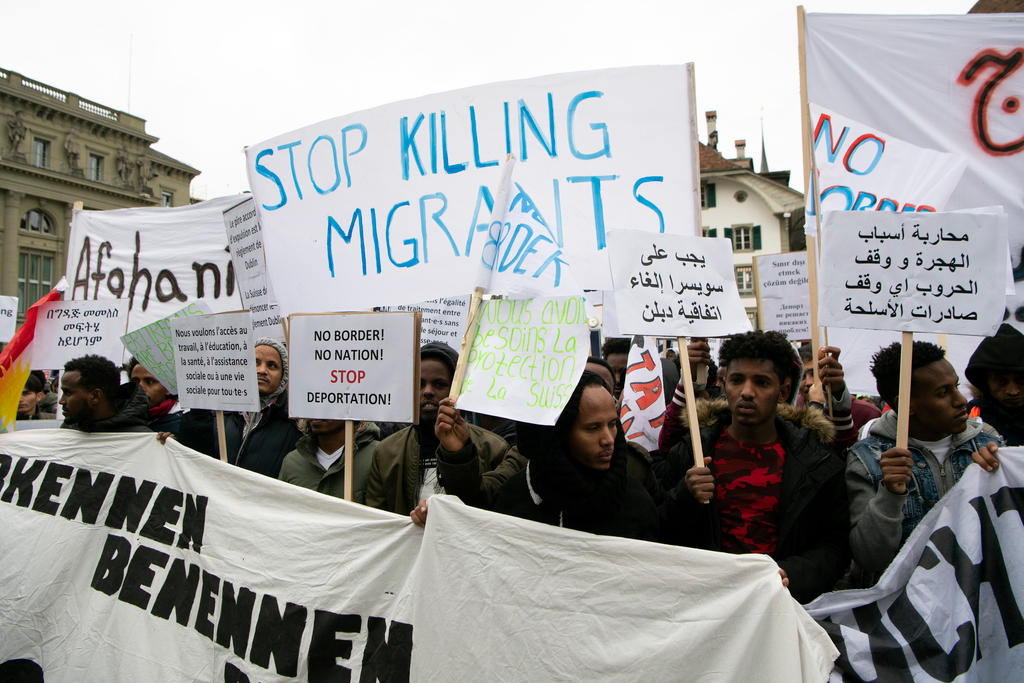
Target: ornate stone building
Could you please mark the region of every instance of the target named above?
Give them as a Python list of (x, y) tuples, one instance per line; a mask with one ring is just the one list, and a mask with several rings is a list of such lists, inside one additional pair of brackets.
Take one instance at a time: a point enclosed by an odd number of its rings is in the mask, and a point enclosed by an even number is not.
[(159, 139), (146, 133), (145, 120), (0, 68), (0, 294), (19, 296), (19, 315), (64, 275), (73, 202), (82, 201), (85, 209), (103, 210), (139, 206), (180, 206), (190, 203), (189, 185), (199, 171), (152, 148)]

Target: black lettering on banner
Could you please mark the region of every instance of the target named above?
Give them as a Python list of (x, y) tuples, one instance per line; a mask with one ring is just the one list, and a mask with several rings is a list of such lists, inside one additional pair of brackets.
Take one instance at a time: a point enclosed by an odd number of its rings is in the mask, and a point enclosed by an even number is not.
[(249, 677), (237, 667), (229, 662), (225, 663), (224, 679), (225, 683), (250, 683)]
[(172, 563), (152, 607), (151, 613), (158, 617), (168, 620), (173, 610), (178, 625), (187, 626), (190, 618), (201, 571), (200, 566), (193, 564), (186, 565), (184, 559), (176, 558)]
[(367, 621), (367, 640), (363, 655), (360, 676), (360, 683), (373, 683), (377, 680), (387, 683), (408, 683), (411, 661), (413, 626), (402, 622), (392, 621), (386, 639), (387, 621), (383, 618), (370, 616)]
[(175, 536), (174, 531), (165, 527), (168, 522), (172, 524), (176, 523), (179, 518), (184, 497), (182, 492), (164, 486), (157, 495), (152, 508), (141, 530), (140, 535), (166, 545), (173, 545)]
[(337, 639), (337, 633), (347, 633), (358, 634), (361, 629), (362, 620), (359, 614), (339, 614), (319, 609), (314, 612), (313, 628), (308, 657), (308, 678), (310, 683), (348, 683), (351, 679), (351, 669), (337, 664), (337, 658), (350, 659), (352, 652), (352, 639)]
[(136, 229), (135, 236), (135, 249), (133, 257), (133, 263), (132, 280), (129, 289), (129, 312), (134, 306), (134, 300), (136, 288), (141, 278), (145, 276), (146, 282), (145, 293), (143, 297), (142, 310), (145, 311), (148, 306), (149, 299), (152, 286), (152, 277), (148, 269), (145, 268), (139, 269), (139, 258), (141, 246), (140, 241), (140, 232)]
[(233, 650), (238, 657), (244, 658), (247, 650), (250, 629), (255, 603), (255, 592), (241, 585), (236, 598), (232, 584), (225, 580), (222, 585), (221, 596), (221, 608), (217, 628), (216, 641), (221, 647), (228, 648), (233, 641), (234, 645)]
[(177, 543), (178, 548), (187, 549), (191, 543), (191, 549), (198, 554), (201, 550), (205, 525), (205, 519), (208, 497), (199, 495), (185, 494), (185, 509), (182, 521), (182, 531)]
[(31, 501), (33, 490), (33, 483), (43, 470), (46, 463), (41, 460), (29, 460), (25, 458), (18, 457), (13, 466), (7, 486), (0, 497), (3, 502), (12, 502), (16, 492), (18, 496), (17, 505), (23, 507), (28, 507)]
[(142, 515), (148, 505), (156, 486), (154, 482), (145, 480), (136, 489), (134, 477), (122, 476), (118, 482), (112, 503), (105, 522), (105, 526), (119, 530), (124, 528), (128, 531), (134, 533), (140, 524)]
[(216, 606), (216, 595), (219, 589), (220, 581), (219, 577), (203, 569), (202, 587), (195, 622), (195, 630), (210, 639), (214, 641), (214, 625), (210, 619)]
[(9, 455), (0, 453), (0, 489), (2, 489), (3, 483), (11, 469), (12, 461), (12, 457)]
[(55, 462), (49, 462), (42, 482), (36, 494), (32, 509), (39, 512), (50, 515), (56, 515), (60, 505), (53, 500), (54, 496), (60, 494), (63, 484), (62, 480), (68, 480), (75, 469), (71, 466)]
[(111, 596), (119, 590), (124, 579), (124, 573), (131, 556), (131, 543), (125, 538), (112, 534), (108, 534), (90, 585), (94, 589)]
[(122, 586), (118, 596), (119, 600), (146, 610), (148, 606), (151, 595), (146, 589), (151, 585), (155, 577), (152, 566), (165, 567), (169, 559), (168, 554), (145, 545), (139, 545), (133, 552), (125, 574)]
[(97, 473), (94, 481), (89, 470), (79, 468), (76, 472), (70, 493), (65, 501), (60, 516), (73, 521), (80, 510), (82, 521), (88, 524), (95, 524), (101, 507), (106, 497), (114, 478), (112, 473), (106, 472)]
[(305, 627), (307, 611), (305, 607), (290, 602), (286, 603), (283, 615), (279, 612), (277, 599), (269, 594), (265, 594), (262, 599), (249, 658), (251, 662), (269, 670), (270, 657), (273, 656), (276, 672), (284, 676), (293, 676), (297, 675), (300, 642)]
[(202, 299), (206, 296), (205, 289), (205, 274), (208, 270), (213, 276), (213, 298), (220, 298), (221, 276), (217, 264), (209, 262), (201, 264), (195, 260), (191, 266), (195, 273), (196, 281), (196, 298)]

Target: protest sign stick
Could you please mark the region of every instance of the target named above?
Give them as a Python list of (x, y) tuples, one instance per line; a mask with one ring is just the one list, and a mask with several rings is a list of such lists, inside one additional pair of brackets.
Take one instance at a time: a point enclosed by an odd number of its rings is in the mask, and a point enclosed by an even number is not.
[(354, 422), (351, 420), (345, 420), (344, 425), (344, 456), (345, 460), (344, 467), (344, 499), (348, 501), (353, 501), (354, 467)]
[[(703, 451), (699, 428), (696, 406), (696, 400), (693, 387), (693, 379), (687, 354), (687, 338), (681, 336), (677, 341), (680, 348), (680, 368), (682, 373), (687, 414), (687, 421), (691, 437), (693, 456), (695, 467), (703, 467)], [(705, 374), (704, 381), (707, 381), (707, 365), (702, 365)]]
[[(691, 159), (691, 176), (694, 180), (694, 184), (691, 190), (693, 196), (694, 224), (694, 236), (702, 237), (702, 225), (701, 202), (699, 144), (693, 144), (694, 152)], [(693, 62), (686, 65), (687, 85), (689, 93), (689, 126), (692, 140), (698, 141), (695, 78), (695, 70)], [(696, 368), (696, 382), (700, 384), (706, 384), (708, 375), (708, 366), (702, 364)], [(685, 338), (681, 337), (678, 339), (681, 357), (686, 351)], [(694, 443), (699, 445), (699, 430), (697, 430)], [(686, 383), (692, 393), (691, 380), (687, 378)], [(688, 406), (692, 397), (688, 396)], [(697, 466), (702, 466), (702, 458)], [(689, 375), (689, 370), (685, 373)]]
[[(897, 402), (897, 425), (896, 448), (907, 449), (909, 437), (909, 406), (912, 370), (913, 338), (913, 332), (902, 332), (899, 381), (899, 390)], [(897, 488), (902, 488), (894, 493), (904, 493), (907, 485), (903, 484)]]
[(469, 318), (466, 332), (463, 338), (449, 396), (456, 402), (461, 393), (467, 369), (468, 356), (479, 322), (483, 292), (483, 287), (475, 287), (469, 309)]
[(219, 457), (222, 462), (227, 462), (227, 453), (224, 414), (224, 410), (216, 410), (215, 413), (217, 436), (218, 444)]

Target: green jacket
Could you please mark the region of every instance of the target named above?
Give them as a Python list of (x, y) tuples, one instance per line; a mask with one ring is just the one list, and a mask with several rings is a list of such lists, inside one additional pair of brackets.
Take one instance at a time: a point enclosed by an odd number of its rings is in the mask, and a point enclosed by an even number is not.
[[(406, 516), (418, 504), (419, 482), (419, 436), (415, 426), (410, 426), (388, 437), (380, 442), (372, 460), (369, 476), (366, 483), (366, 505)], [(493, 433), (469, 423), (470, 440), (477, 454), (480, 469), (473, 468), (473, 477), (450, 477), (446, 463), (452, 455), (439, 446), (437, 450), (439, 483), (445, 488), (446, 493), (458, 496), (471, 505), (475, 503), (480, 492), (479, 487), (494, 484), (488, 476), (482, 483), (479, 475), (496, 469), (510, 452), (515, 453), (505, 440)]]
[[(344, 498), (345, 460), (344, 456), (335, 461), (326, 472), (317, 459), (318, 442), (315, 436), (307, 433), (300, 438), (295, 448), (285, 456), (279, 475), (280, 480), (335, 497)], [(365, 422), (362, 429), (355, 436), (355, 444), (353, 490), (353, 501), (361, 504), (365, 503), (365, 492), (367, 479), (380, 433), (378, 426), (371, 422)]]

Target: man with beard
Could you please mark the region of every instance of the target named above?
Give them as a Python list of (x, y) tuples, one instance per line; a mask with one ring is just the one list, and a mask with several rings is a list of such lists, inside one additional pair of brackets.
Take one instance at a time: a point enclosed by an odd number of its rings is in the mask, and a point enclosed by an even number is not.
[(110, 360), (97, 355), (87, 355), (72, 360), (65, 364), (61, 380), (61, 396), (59, 402), (63, 409), (65, 419), (61, 427), (86, 432), (151, 432), (147, 425), (149, 400), (143, 388), (133, 381), (120, 385), (120, 371)]
[[(438, 459), (448, 455), (456, 457), (454, 470), (473, 469), (476, 473), (494, 470), (511, 450), (507, 442), (493, 433), (471, 424), (465, 424), (475, 457), (463, 460), (460, 454), (444, 454), (435, 430), (440, 402), (448, 397), (458, 358), (456, 351), (445, 344), (433, 342), (421, 347), (419, 403), (419, 422), (388, 437), (379, 443), (374, 454), (366, 486), (366, 505), (406, 515), (416, 507), (418, 501), (436, 493), (446, 493), (458, 495), (471, 505), (479, 492), (477, 487), (465, 492), (448, 474), (449, 469)], [(479, 476), (456, 479), (479, 483)]]

